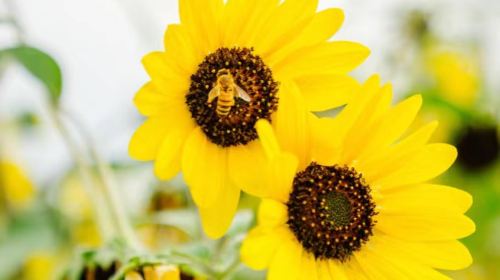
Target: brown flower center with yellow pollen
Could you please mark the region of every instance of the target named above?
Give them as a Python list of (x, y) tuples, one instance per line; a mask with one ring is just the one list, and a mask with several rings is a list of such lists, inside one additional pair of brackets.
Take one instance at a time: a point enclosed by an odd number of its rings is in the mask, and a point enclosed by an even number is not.
[(305, 250), (312, 254), (318, 259), (336, 259), (344, 262), (370, 238), (374, 224), (375, 205), (372, 200), (369, 187), (364, 181), (363, 177), (352, 168), (336, 166), (323, 166), (312, 162), (305, 170), (296, 174), (293, 184), (293, 189), (288, 202), (288, 225)]
[(271, 114), (276, 110), (278, 101), (277, 95), (278, 84), (273, 78), (270, 68), (266, 66), (260, 57), (254, 54), (252, 49), (246, 48), (220, 48), (213, 53), (209, 54), (199, 66), (197, 72), (191, 76), (191, 84), (189, 92), (186, 96), (186, 101), (193, 118), (212, 142), (223, 147), (243, 145), (257, 138), (257, 133), (254, 126), (257, 121), (262, 118), (270, 120)]

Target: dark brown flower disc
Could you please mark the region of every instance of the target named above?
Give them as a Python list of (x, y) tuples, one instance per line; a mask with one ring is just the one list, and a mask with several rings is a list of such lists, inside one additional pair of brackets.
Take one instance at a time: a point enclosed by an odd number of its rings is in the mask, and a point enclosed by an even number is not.
[[(245, 48), (221, 48), (206, 56), (199, 66), (197, 72), (191, 76), (191, 83), (189, 92), (186, 96), (186, 102), (193, 118), (212, 142), (223, 147), (243, 145), (257, 138), (257, 133), (254, 126), (258, 119), (271, 120), (271, 114), (276, 110), (278, 101), (277, 95), (278, 84), (274, 79), (270, 68), (266, 66), (261, 58), (253, 53), (253, 49)], [(234, 84), (244, 91), (249, 96), (250, 100), (246, 101), (235, 94), (234, 99), (220, 96), (208, 103), (209, 94), (218, 84), (218, 78), (221, 72), (230, 75), (234, 81)], [(221, 111), (228, 112), (227, 115), (220, 115)]]
[(457, 142), (458, 155), (457, 162), (466, 169), (472, 171), (478, 171), (488, 167), (495, 163), (500, 153), (500, 143), (499, 134), (496, 125), (491, 125), (489, 126), (484, 126), (480, 127), (470, 126), (466, 127), (460, 136)]
[(355, 250), (359, 250), (372, 234), (374, 223), (373, 216), (376, 214), (369, 187), (365, 182), (361, 175), (352, 168), (336, 166), (324, 166), (312, 163), (303, 171), (296, 174), (293, 184), (293, 189), (288, 202), (288, 225), (305, 250), (312, 254), (318, 259), (335, 259), (341, 261), (347, 260)]

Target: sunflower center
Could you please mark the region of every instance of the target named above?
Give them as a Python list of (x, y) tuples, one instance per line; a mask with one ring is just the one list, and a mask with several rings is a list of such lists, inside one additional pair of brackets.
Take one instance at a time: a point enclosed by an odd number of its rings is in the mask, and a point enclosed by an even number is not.
[(189, 92), (186, 96), (186, 102), (193, 118), (212, 142), (223, 147), (243, 145), (257, 138), (257, 133), (254, 126), (257, 121), (262, 118), (270, 120), (272, 113), (276, 110), (278, 100), (277, 96), (278, 84), (273, 78), (270, 68), (266, 66), (260, 57), (254, 54), (252, 49), (246, 48), (220, 48), (207, 56), (199, 66), (197, 72), (191, 76), (191, 83)]
[(367, 241), (372, 234), (372, 230), (375, 222), (372, 217), (376, 214), (369, 187), (365, 182), (362, 176), (352, 168), (336, 166), (324, 166), (312, 163), (303, 171), (296, 174), (293, 183), (293, 189), (288, 202), (288, 225), (305, 250), (313, 254), (318, 259), (336, 259), (340, 261), (345, 261)]
[(500, 141), (496, 126), (475, 127), (469, 126), (459, 138), (457, 142), (458, 156), (457, 161), (464, 167), (469, 170), (474, 171), (480, 170), (487, 167), (491, 164), (494, 163), (500, 154)]

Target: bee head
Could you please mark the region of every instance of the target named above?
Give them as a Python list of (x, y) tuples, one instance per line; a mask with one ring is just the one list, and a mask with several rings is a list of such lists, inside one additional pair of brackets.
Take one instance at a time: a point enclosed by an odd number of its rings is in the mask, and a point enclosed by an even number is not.
[(224, 68), (219, 70), (218, 69), (217, 76), (218, 78), (225, 75), (229, 75), (231, 74), (229, 70)]

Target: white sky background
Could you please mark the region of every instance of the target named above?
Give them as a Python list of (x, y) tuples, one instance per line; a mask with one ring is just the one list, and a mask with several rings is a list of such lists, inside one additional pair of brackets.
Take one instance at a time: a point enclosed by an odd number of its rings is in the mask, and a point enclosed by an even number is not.
[[(164, 31), (167, 24), (178, 22), (176, 0), (12, 0), (17, 8), (20, 21), (25, 30), (27, 39), (31, 44), (52, 54), (59, 62), (63, 70), (64, 80), (63, 107), (78, 117), (89, 129), (101, 152), (108, 158), (126, 159), (128, 140), (140, 121), (139, 115), (131, 103), (136, 90), (148, 80), (140, 62), (143, 55), (150, 51), (161, 49)], [(333, 7), (343, 8), (346, 15), (345, 23), (335, 38), (361, 42), (373, 50), (370, 58), (356, 72), (356, 76), (364, 79), (372, 73), (380, 73), (384, 81), (392, 81), (396, 90), (400, 93), (408, 91), (401, 76), (390, 72), (384, 59), (398, 47), (398, 25), (403, 19), (403, 12), (417, 6), (432, 11), (439, 34), (452, 40), (476, 40), (483, 48), (483, 62), (488, 79), (488, 85), (493, 92), (500, 95), (500, 16), (500, 1), (494, 0), (337, 0), (320, 0), (320, 8)], [(30, 173), (38, 182), (46, 182), (71, 162), (66, 150), (57, 134), (48, 126), (28, 137), (24, 135), (20, 140), (12, 141), (7, 148), (9, 154), (28, 167)], [(20, 111), (28, 109), (44, 114), (42, 88), (19, 67), (8, 70), (0, 84), (0, 117), (8, 118)], [(0, 27), (0, 48), (12, 43), (11, 31), (4, 27)], [(0, 4), (0, 15), (3, 10)]]

